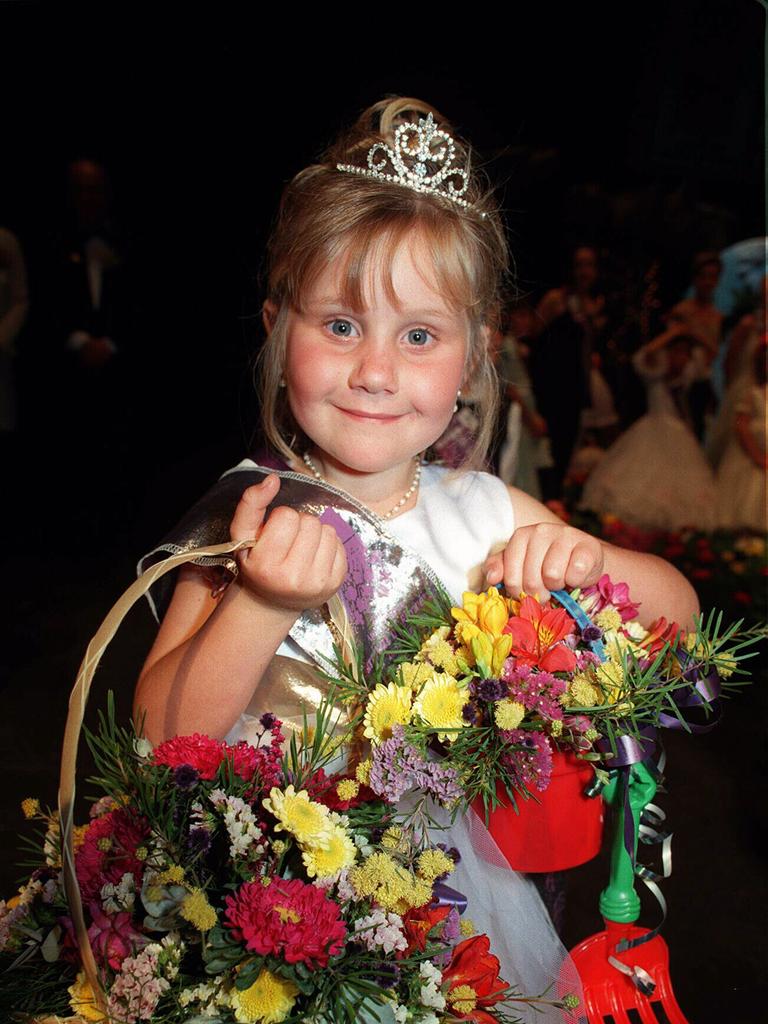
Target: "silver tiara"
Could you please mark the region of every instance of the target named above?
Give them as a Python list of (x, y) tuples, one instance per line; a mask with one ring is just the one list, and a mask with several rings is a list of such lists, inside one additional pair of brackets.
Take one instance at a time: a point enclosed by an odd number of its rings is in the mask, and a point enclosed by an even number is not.
[[(387, 181), (410, 188), (418, 192), (438, 195), (466, 208), (473, 208), (463, 197), (469, 182), (468, 168), (453, 166), (456, 148), (453, 138), (445, 131), (436, 127), (433, 116), (430, 112), (426, 119), (420, 117), (418, 123), (410, 122), (402, 124), (395, 130), (393, 149), (381, 142), (374, 144), (369, 150), (367, 156), (367, 167), (349, 164), (337, 164), (337, 170)], [(428, 174), (427, 163), (441, 165), (434, 174)], [(385, 170), (389, 161), (393, 172)], [(459, 188), (455, 183), (456, 178), (462, 182)]]

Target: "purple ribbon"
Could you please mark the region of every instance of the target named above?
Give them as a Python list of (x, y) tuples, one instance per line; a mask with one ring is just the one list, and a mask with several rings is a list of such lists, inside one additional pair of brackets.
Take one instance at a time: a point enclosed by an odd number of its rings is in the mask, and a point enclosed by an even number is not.
[(690, 722), (683, 716), (684, 722), (674, 715), (662, 711), (659, 716), (659, 724), (666, 728), (689, 731), (694, 734), (701, 734), (709, 732), (719, 723), (722, 712), (719, 700), (721, 689), (720, 677), (713, 667), (706, 676), (700, 677), (697, 667), (685, 668), (686, 659), (680, 657), (681, 663), (684, 668), (683, 675), (694, 686), (685, 693), (672, 695), (672, 700), (680, 710), (697, 707), (713, 707), (714, 715), (710, 722), (698, 724)]
[(459, 914), (463, 914), (467, 907), (467, 897), (463, 894), (452, 888), (443, 882), (439, 881), (433, 885), (433, 897), (431, 903), (432, 906), (446, 907), (455, 907)]
[(596, 742), (596, 748), (607, 757), (609, 769), (624, 768), (637, 763), (650, 760), (655, 750), (656, 744), (656, 729), (649, 725), (639, 730), (637, 735), (621, 734), (615, 738), (615, 754), (608, 738), (602, 738)]

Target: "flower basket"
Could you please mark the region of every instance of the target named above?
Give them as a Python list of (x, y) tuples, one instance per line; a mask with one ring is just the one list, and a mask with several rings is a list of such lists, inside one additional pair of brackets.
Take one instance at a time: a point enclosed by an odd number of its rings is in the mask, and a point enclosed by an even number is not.
[[(604, 804), (601, 797), (586, 797), (585, 790), (594, 777), (593, 768), (570, 752), (553, 751), (552, 781), (544, 792), (528, 800), (517, 799), (517, 812), (500, 785), (496, 793), (502, 803), (489, 813), (488, 828), (494, 840), (512, 867), (519, 871), (540, 873), (562, 870), (580, 865), (596, 856), (601, 847), (604, 818)], [(485, 815), (482, 799), (476, 798), (472, 807), (482, 819)]]

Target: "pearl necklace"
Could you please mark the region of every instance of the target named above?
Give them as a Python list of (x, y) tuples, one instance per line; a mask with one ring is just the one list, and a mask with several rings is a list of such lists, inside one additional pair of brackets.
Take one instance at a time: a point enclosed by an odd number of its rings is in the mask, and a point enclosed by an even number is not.
[[(407, 501), (419, 487), (420, 480), (422, 469), (421, 461), (419, 456), (415, 456), (414, 460), (416, 464), (416, 468), (410, 485), (408, 489), (394, 507), (385, 514), (377, 516), (382, 520), (387, 520), (403, 507)], [(308, 452), (304, 452), (303, 457), (304, 463), (316, 479), (324, 482), (328, 482), (313, 462)]]

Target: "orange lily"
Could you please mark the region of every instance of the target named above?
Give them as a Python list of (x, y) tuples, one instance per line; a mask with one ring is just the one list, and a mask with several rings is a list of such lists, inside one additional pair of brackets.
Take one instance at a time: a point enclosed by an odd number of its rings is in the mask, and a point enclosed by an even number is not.
[(521, 600), (518, 614), (510, 618), (504, 631), (513, 635), (513, 642), (510, 653), (519, 661), (547, 672), (572, 671), (576, 664), (576, 654), (560, 641), (574, 631), (574, 621), (564, 609), (545, 608), (533, 597), (527, 596)]

